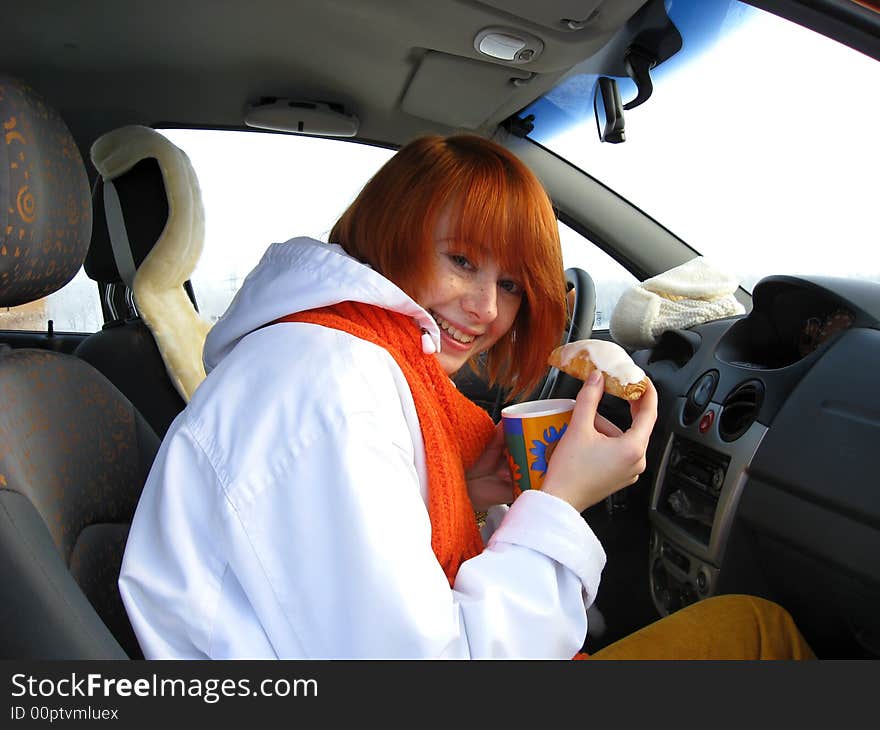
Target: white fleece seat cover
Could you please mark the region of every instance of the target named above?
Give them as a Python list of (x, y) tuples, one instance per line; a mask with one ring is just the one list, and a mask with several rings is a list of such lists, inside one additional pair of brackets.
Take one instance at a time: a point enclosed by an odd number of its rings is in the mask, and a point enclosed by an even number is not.
[(157, 159), (164, 181), (169, 210), (167, 222), (159, 238), (136, 271), (132, 285), (134, 299), (141, 316), (153, 335), (172, 382), (186, 403), (205, 376), (202, 354), (205, 338), (212, 325), (199, 315), (182, 286), (190, 277), (202, 252), (205, 234), (205, 218), (198, 178), (186, 154), (155, 130), (142, 126), (133, 125), (117, 129), (103, 135), (93, 145), (90, 152), (93, 163), (106, 183), (127, 172), (139, 161), (148, 158)]
[(629, 288), (620, 298), (612, 314), (610, 325), (612, 338), (624, 347), (634, 349), (652, 347), (663, 332), (672, 329), (685, 328), (704, 322), (745, 313), (744, 306), (733, 296), (739, 284), (734, 277), (717, 269), (700, 256)]

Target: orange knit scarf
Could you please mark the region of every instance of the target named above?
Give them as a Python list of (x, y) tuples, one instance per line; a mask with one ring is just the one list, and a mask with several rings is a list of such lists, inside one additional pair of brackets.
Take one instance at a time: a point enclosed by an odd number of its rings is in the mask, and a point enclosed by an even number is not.
[(355, 302), (344, 303), (287, 316), (276, 321), (311, 323), (340, 330), (380, 346), (390, 354), (401, 369), (411, 390), (425, 447), (428, 481), (428, 509), (432, 530), (432, 548), (452, 587), (460, 564), (483, 551), (483, 543), (476, 524), (474, 510), (467, 492), (465, 473), (477, 460), (493, 436), (495, 426), (487, 413), (459, 392), (433, 355), (426, 355), (422, 349), (420, 331), (407, 316), (374, 306)]

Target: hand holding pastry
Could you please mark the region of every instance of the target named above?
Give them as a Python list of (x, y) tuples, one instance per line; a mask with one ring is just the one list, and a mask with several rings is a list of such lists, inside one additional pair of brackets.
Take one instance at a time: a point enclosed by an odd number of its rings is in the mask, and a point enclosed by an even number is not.
[(650, 381), (646, 379), (645, 389), (638, 400), (629, 402), (633, 418), (631, 427), (624, 432), (596, 412), (604, 390), (603, 378), (597, 372), (590, 374), (578, 395), (571, 422), (556, 448), (550, 461), (542, 490), (568, 502), (580, 512), (598, 503), (615, 492), (634, 483), (646, 467), (646, 452), (657, 415), (657, 393)]
[[(577, 397), (572, 419), (550, 462), (543, 487), (544, 491), (564, 499), (580, 512), (624, 487), (634, 483), (646, 467), (646, 452), (657, 414), (657, 393), (647, 376), (632, 360), (623, 348), (613, 343), (599, 340), (580, 340), (557, 348), (550, 354), (549, 363), (564, 372), (586, 382)], [(633, 418), (631, 427), (625, 432), (598, 414), (598, 406), (604, 392), (629, 400)]]

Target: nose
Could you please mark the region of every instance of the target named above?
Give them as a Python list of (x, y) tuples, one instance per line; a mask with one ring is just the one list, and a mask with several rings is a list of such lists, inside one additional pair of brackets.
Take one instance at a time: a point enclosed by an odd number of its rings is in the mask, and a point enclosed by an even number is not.
[(494, 280), (478, 282), (464, 299), (464, 308), (468, 314), (472, 315), (476, 321), (483, 323), (491, 323), (497, 316), (497, 288)]

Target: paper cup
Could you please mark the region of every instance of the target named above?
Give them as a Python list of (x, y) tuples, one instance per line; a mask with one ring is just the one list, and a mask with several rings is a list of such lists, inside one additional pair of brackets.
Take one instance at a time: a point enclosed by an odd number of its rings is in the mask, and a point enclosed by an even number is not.
[(568, 426), (575, 403), (574, 399), (550, 399), (526, 402), (506, 407), (502, 411), (502, 420), (508, 454), (508, 460), (516, 490), (541, 489), (551, 455)]

